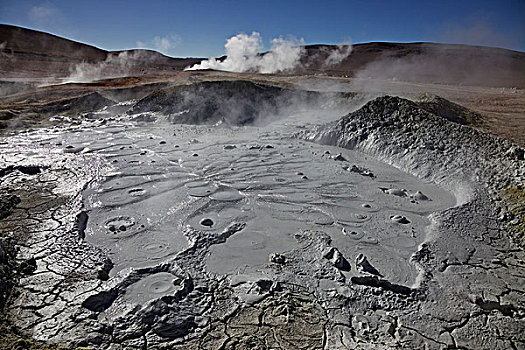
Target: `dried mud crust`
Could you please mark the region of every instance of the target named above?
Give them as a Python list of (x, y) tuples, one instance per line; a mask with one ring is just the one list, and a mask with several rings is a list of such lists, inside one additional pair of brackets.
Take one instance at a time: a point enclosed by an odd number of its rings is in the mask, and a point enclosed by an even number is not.
[[(67, 299), (73, 285), (82, 281), (90, 281), (95, 277), (99, 259), (104, 259), (99, 251), (82, 243), (78, 238), (78, 233), (74, 229), (74, 214), (80, 204), (79, 195), (83, 187), (94, 175), (69, 157), (59, 156), (55, 165), (50, 159), (44, 160), (45, 156), (28, 157), (22, 160), (17, 155), (19, 150), (11, 149), (1, 154), (0, 191), (2, 195), (2, 218), (0, 222), (0, 241), (3, 254), (0, 260), (2, 291), (0, 302), (2, 313), (0, 321), (0, 347), (8, 349), (69, 349), (70, 347), (34, 339), (35, 333), (27, 331), (34, 327), (38, 318), (48, 319), (59, 318), (67, 311), (56, 305), (74, 304), (73, 300)], [(13, 317), (24, 320), (23, 325), (11, 323)]]

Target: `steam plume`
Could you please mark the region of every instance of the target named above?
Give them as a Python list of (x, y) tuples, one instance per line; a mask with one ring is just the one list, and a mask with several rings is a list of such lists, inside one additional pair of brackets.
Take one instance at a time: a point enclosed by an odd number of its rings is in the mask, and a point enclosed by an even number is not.
[(340, 63), (344, 60), (351, 54), (352, 50), (352, 46), (350, 42), (346, 42), (337, 46), (333, 51), (332, 50), (324, 63), (325, 66), (332, 66)]
[(77, 83), (90, 82), (101, 79), (105, 79), (129, 76), (133, 68), (142, 61), (150, 60), (149, 53), (142, 51), (138, 51), (132, 52), (124, 51), (119, 53), (110, 53), (104, 61), (96, 63), (83, 62), (70, 67), (70, 75), (65, 79), (64, 83)]
[(224, 60), (220, 61), (214, 58), (211, 58), (186, 69), (191, 70), (212, 69), (235, 72), (245, 72), (250, 71), (262, 73), (274, 73), (293, 69), (299, 65), (301, 56), (305, 49), (300, 45), (303, 41), (286, 40), (282, 38), (276, 38), (272, 40), (272, 46), (270, 51), (265, 54), (259, 54), (259, 51), (263, 48), (261, 35), (257, 32), (254, 32), (250, 35), (242, 33), (228, 39), (225, 45), (227, 56)]

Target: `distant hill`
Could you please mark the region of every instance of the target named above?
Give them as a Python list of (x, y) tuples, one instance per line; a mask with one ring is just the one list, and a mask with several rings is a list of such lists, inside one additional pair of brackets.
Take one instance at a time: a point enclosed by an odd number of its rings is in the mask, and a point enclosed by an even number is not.
[(322, 45), (311, 45), (305, 47), (307, 53), (303, 59), (307, 72), (323, 72), (330, 75), (385, 79), (426, 83), (457, 84), (481, 86), (506, 87), (514, 87), (525, 88), (525, 53), (499, 48), (451, 44), (425, 43), (401, 43), (374, 42), (354, 45), (351, 54), (339, 64), (329, 67), (322, 66), (334, 46)]
[[(326, 59), (336, 47), (328, 45), (310, 45), (305, 47), (305, 54), (301, 60), (303, 64), (294, 74), (321, 74), (362, 78), (383, 79), (426, 83), (525, 88), (525, 53), (503, 49), (475, 46), (429, 43), (390, 43), (375, 42), (354, 45), (352, 52), (348, 57), (336, 65), (326, 66)], [(74, 76), (81, 81), (127, 76), (137, 76), (153, 74), (167, 74), (177, 72), (200, 61), (200, 59), (171, 58), (150, 50), (107, 51), (50, 34), (29, 29), (8, 25), (0, 25), (0, 77), (24, 79), (64, 78)]]
[(0, 77), (9, 78), (64, 78), (76, 73), (76, 69), (79, 64), (85, 64), (79, 67), (90, 68), (103, 74), (108, 74), (104, 77), (128, 76), (150, 74), (159, 74), (181, 70), (189, 65), (199, 62), (199, 59), (183, 59), (167, 57), (155, 51), (149, 50), (142, 50), (108, 51), (43, 32), (10, 25), (0, 25)]

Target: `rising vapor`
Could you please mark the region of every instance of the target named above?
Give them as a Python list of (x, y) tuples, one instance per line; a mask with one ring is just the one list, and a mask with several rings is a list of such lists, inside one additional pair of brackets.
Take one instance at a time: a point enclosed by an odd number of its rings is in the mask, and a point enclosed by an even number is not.
[(332, 66), (340, 63), (344, 60), (351, 54), (352, 50), (352, 46), (350, 42), (349, 42), (342, 44), (338, 45), (335, 49), (331, 51), (329, 55), (326, 59), (324, 63), (324, 66)]
[(242, 33), (228, 39), (225, 45), (227, 57), (222, 61), (212, 58), (203, 61), (199, 64), (186, 68), (186, 70), (194, 70), (211, 69), (235, 72), (246, 72), (273, 73), (285, 71), (296, 68), (300, 63), (300, 59), (304, 51), (302, 40), (288, 40), (281, 38), (274, 38), (272, 41), (272, 46), (270, 51), (264, 54), (259, 53), (263, 47), (261, 35), (257, 32), (254, 32), (250, 35)]

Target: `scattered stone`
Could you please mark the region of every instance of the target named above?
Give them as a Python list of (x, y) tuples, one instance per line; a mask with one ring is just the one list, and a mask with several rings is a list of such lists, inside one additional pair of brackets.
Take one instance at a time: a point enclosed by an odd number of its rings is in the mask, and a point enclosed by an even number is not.
[(347, 162), (347, 159), (340, 153), (336, 155), (331, 157), (331, 159), (338, 161), (342, 161)]
[(408, 195), (407, 191), (404, 189), (400, 189), (384, 188), (380, 188), (384, 193), (395, 196), (402, 197), (407, 197)]
[(430, 199), (424, 194), (420, 191), (418, 191), (412, 196), (415, 200), (422, 201), (430, 201)]
[(358, 271), (368, 273), (382, 277), (380, 273), (376, 268), (371, 265), (367, 258), (364, 254), (360, 253), (356, 258), (355, 261), (356, 267)]
[(273, 263), (282, 264), (283, 264), (286, 262), (286, 258), (284, 255), (277, 253), (271, 253), (269, 256), (269, 261)]
[(82, 304), (82, 306), (92, 311), (97, 312), (101, 312), (109, 308), (118, 296), (117, 291), (112, 290), (110, 291), (103, 291), (97, 294), (91, 296), (86, 299)]
[(71, 146), (67, 146), (64, 150), (64, 153), (75, 154), (82, 153), (80, 152), (84, 151), (85, 147), (79, 146), (81, 147), (76, 147), (69, 145)]
[(375, 176), (370, 170), (363, 167), (360, 167), (356, 165), (352, 165), (352, 167), (346, 167), (348, 166), (343, 167), (345, 170), (356, 173), (363, 176), (368, 177), (375, 178)]
[(20, 272), (27, 275), (31, 275), (37, 269), (37, 265), (35, 257), (32, 257), (26, 260), (21, 263), (19, 268)]
[(332, 264), (334, 266), (340, 270), (345, 271), (350, 271), (351, 267), (349, 263), (339, 251), (338, 249), (334, 247), (329, 247), (323, 256), (325, 258), (329, 260)]
[(401, 224), (408, 224), (411, 222), (404, 216), (398, 215), (395, 215), (390, 217), (390, 219), (394, 222)]

